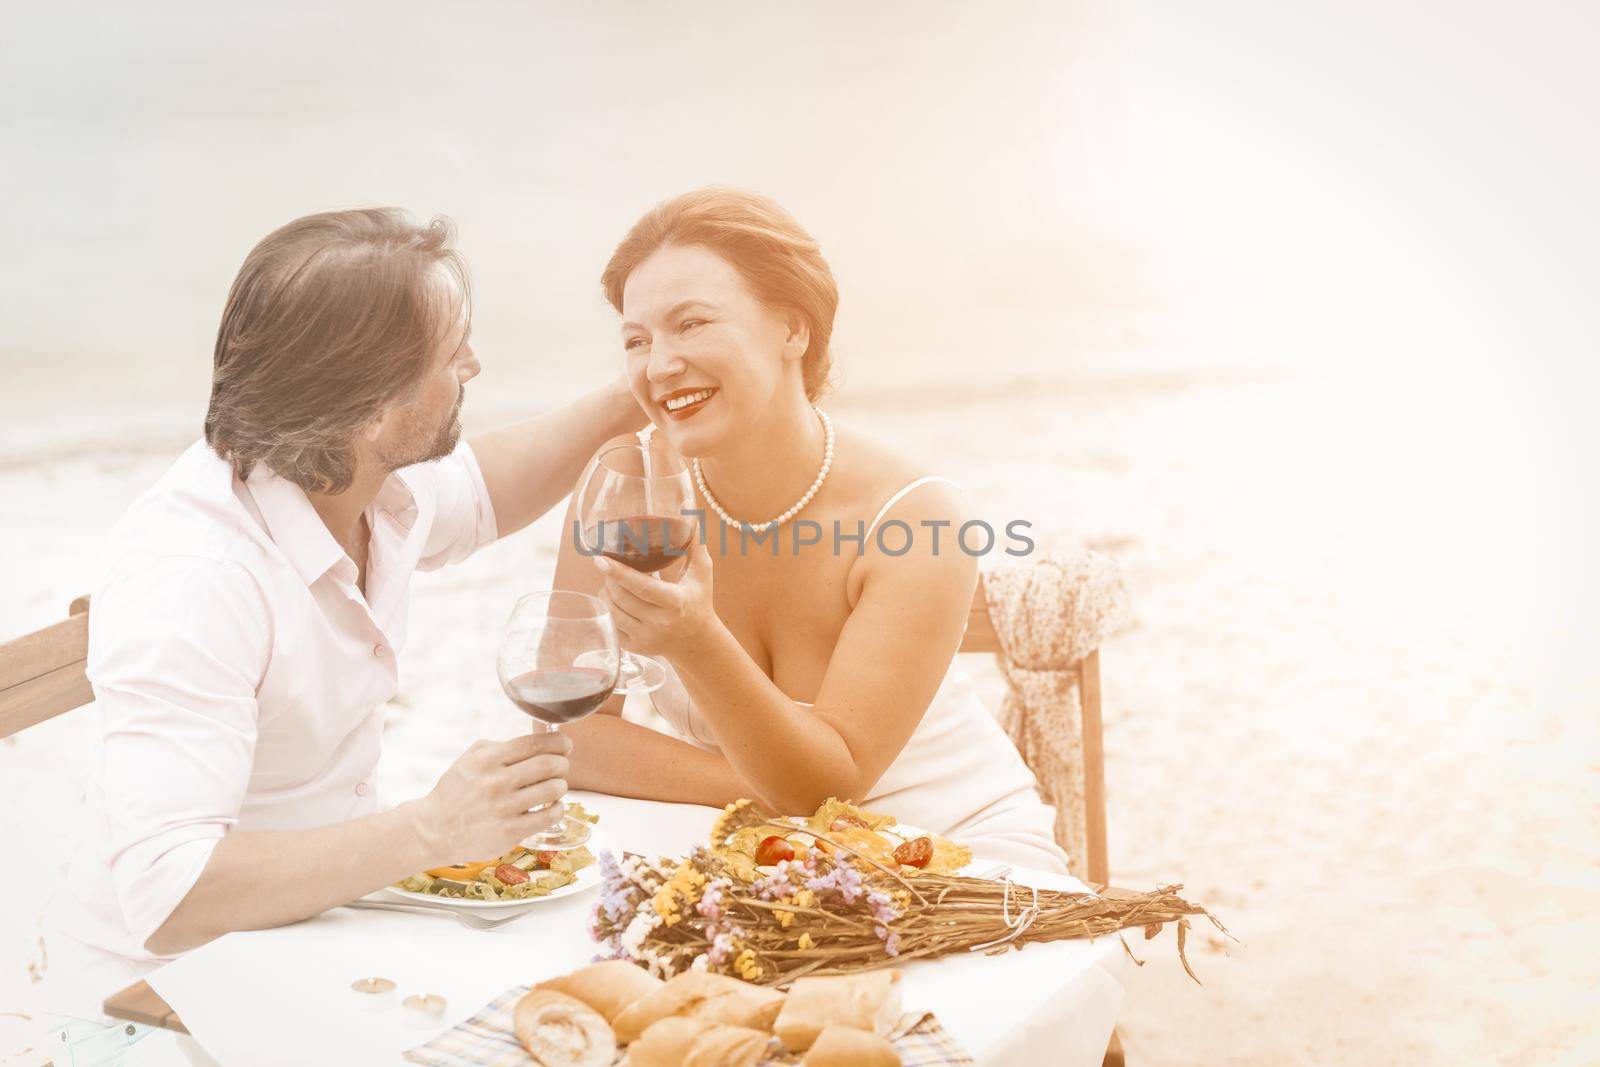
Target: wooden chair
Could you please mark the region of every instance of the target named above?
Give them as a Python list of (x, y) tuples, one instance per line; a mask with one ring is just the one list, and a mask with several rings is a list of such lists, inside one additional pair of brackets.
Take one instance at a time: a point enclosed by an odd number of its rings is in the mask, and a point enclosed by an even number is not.
[[(1081, 709), (1084, 780), (1083, 784), (1087, 843), (1087, 881), (1101, 888), (1109, 885), (1099, 664), (1099, 654), (1096, 648), (1083, 657), (1077, 665)], [(980, 577), (959, 652), (1001, 654), (1002, 646), (991, 617), (984, 583)], [(1114, 1028), (1102, 1067), (1125, 1067), (1125, 1056), (1119, 1034)]]
[[(1099, 665), (1098, 649), (1088, 653), (1077, 665), (1079, 690), (1082, 709), (1082, 746), (1084, 766), (1084, 781), (1083, 785), (1087, 835), (1086, 880), (1098, 886), (1109, 884), (1108, 872)], [(1001, 653), (1002, 647), (990, 615), (984, 584), (981, 577), (971, 607), (966, 633), (959, 649), (960, 653)]]
[[(1077, 664), (1078, 682), (1082, 713), (1082, 746), (1084, 769), (1083, 787), (1087, 837), (1086, 880), (1099, 887), (1109, 883), (1107, 852), (1101, 707), (1098, 648), (1083, 657)], [(1002, 647), (990, 614), (984, 583), (980, 577), (970, 612), (966, 633), (959, 649), (960, 653), (1002, 653)]]
[(83, 596), (71, 602), (68, 619), (0, 645), (0, 739), (93, 701), (93, 693), (85, 673), (87, 651), (89, 598)]

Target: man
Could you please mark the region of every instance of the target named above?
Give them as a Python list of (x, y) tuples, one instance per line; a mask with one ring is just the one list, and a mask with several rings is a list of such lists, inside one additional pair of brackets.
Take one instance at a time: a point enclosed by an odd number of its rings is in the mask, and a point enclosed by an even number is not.
[(382, 811), (373, 787), (386, 701), (395, 694), (412, 573), (452, 563), (529, 523), (563, 498), (600, 442), (644, 424), (643, 415), (620, 380), (554, 413), (458, 443), (463, 388), (481, 369), (471, 345), (466, 271), (442, 219), (422, 227), (392, 208), (309, 215), (270, 234), (247, 257), (231, 289), (218, 336), (205, 434), (126, 514), (112, 535), (109, 576), (92, 600), (88, 664), (102, 722), (84, 851), (52, 916), (52, 1002), (86, 1014), (104, 997), (172, 957), (228, 932), (302, 920), (423, 869), (499, 853), (560, 817), (549, 805), (565, 791), (567, 740), (545, 732), (469, 747), (426, 797)]

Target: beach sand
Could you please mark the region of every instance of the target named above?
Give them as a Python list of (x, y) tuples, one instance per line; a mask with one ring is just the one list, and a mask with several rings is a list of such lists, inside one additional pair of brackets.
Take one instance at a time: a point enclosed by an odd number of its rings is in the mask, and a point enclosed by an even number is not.
[[(1598, 756), (1588, 689), (1541, 689), (1541, 602), (1520, 573), (1523, 525), (1469, 521), (1443, 504), (1426, 444), (1407, 444), (1406, 397), (1373, 407), (1374, 382), (1239, 372), (1089, 375), (1042, 385), (840, 396), (835, 416), (891, 439), (964, 485), (982, 516), (1032, 520), (1042, 546), (1087, 544), (1121, 559), (1130, 574), (1135, 614), (1102, 650), (1111, 873), (1116, 884), (1139, 889), (1173, 881), (1226, 922), (1237, 942), (1198, 926), (1188, 953), (1203, 986), (1182, 974), (1171, 935), (1129, 942), (1146, 964), (1135, 977), (1120, 1026), (1132, 1064), (1425, 1062), (1592, 1063), (1600, 1059), (1593, 1012), (1600, 972), (1600, 873), (1595, 864)], [(471, 739), (526, 729), (497, 690), (491, 658), (511, 593), (544, 586), (554, 562), (556, 516), (457, 567), (417, 577), (401, 695), (392, 708), (381, 780), (388, 797), (419, 794)], [(180, 434), (124, 447), (69, 450), (0, 468), (6, 596), (0, 606), (0, 634), (49, 623), (88, 585), (99, 541), (115, 516), (185, 444)], [(0, 820), (12, 868), (0, 921), (0, 1063), (30, 1011), (39, 917), (71, 853), (93, 714), (86, 709), (0, 743), (0, 777), (10, 801)], [(993, 667), (975, 662), (991, 702), (1000, 693)]]

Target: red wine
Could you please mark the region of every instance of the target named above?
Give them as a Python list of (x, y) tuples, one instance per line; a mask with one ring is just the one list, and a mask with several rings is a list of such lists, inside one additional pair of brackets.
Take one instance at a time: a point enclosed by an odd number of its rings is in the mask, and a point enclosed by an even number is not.
[(658, 571), (685, 555), (696, 533), (696, 524), (688, 519), (649, 515), (638, 515), (620, 519), (602, 521), (585, 531), (585, 547), (641, 572), (650, 573)]
[(531, 671), (506, 682), (504, 688), (511, 700), (522, 710), (531, 716), (544, 722), (558, 725), (576, 720), (594, 712), (612, 693), (614, 679), (611, 673), (599, 669), (574, 667)]

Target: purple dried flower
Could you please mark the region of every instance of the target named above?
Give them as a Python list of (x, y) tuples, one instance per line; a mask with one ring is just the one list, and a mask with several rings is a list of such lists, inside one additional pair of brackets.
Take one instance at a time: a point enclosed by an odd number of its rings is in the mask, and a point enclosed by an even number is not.
[(840, 857), (834, 869), (825, 875), (809, 878), (804, 886), (820, 895), (831, 892), (837, 893), (845, 904), (854, 904), (864, 891), (861, 876), (848, 862), (844, 857)]
[(701, 898), (696, 907), (697, 912), (714, 923), (721, 917), (724, 891), (732, 886), (731, 880), (725, 877), (721, 877), (711, 881), (705, 888)]

